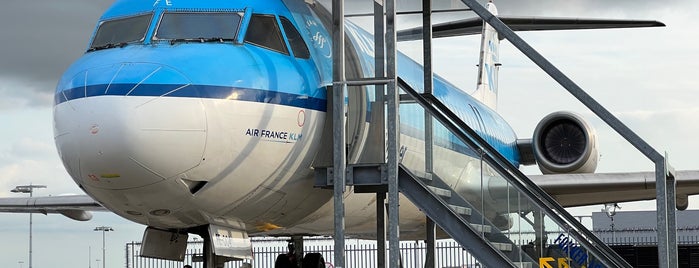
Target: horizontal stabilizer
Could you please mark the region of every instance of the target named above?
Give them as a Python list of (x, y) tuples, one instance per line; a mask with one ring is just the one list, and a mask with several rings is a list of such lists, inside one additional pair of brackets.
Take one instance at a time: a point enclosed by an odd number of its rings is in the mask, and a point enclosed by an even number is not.
[[(605, 19), (562, 18), (530, 17), (502, 17), (497, 17), (515, 31), (565, 30), (620, 28), (653, 27), (662, 27), (666, 25), (662, 22), (650, 20), (627, 20)], [(483, 23), (480, 17), (466, 19), (437, 24), (433, 25), (433, 38), (480, 34), (482, 31)], [(410, 29), (402, 30), (397, 33), (398, 41), (409, 41), (422, 39), (422, 26)]]

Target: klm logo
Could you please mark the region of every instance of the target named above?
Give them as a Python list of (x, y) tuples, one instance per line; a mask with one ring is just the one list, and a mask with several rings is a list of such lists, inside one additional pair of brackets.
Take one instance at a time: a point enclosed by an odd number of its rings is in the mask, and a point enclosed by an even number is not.
[(486, 63), (484, 66), (484, 70), (486, 73), (487, 78), (489, 87), (488, 87), (490, 91), (494, 91), (494, 79), (493, 74), (494, 70), (494, 66), (491, 65)]
[(496, 73), (495, 69), (497, 66), (496, 62), (498, 61), (498, 48), (497, 44), (493, 41), (496, 36), (494, 33), (488, 41), (488, 50), (485, 56), (491, 58), (485, 61), (484, 66), (484, 70), (487, 77), (488, 84), (488, 88), (492, 93), (497, 93), (495, 77)]
[(492, 60), (493, 61), (495, 62), (498, 61), (498, 49), (497, 45), (492, 41), (494, 40), (489, 40), (488, 42), (488, 46)]

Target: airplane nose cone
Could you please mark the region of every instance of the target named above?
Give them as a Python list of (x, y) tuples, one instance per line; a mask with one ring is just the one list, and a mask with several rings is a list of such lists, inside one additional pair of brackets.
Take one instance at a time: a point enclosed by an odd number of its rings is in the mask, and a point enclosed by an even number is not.
[(59, 83), (54, 111), (54, 131), (57, 148), (67, 170), (78, 184), (101, 189), (126, 189), (144, 186), (168, 179), (199, 165), (202, 160), (207, 132), (204, 104), (197, 98), (167, 97), (180, 90), (188, 90), (190, 83), (186, 76), (167, 66), (148, 63), (124, 63), (87, 69)]

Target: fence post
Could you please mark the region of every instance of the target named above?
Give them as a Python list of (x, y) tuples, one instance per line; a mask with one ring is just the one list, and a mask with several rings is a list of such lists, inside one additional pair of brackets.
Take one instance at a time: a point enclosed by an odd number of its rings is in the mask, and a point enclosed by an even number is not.
[(130, 268), (129, 265), (129, 244), (128, 242), (125, 246), (125, 268)]

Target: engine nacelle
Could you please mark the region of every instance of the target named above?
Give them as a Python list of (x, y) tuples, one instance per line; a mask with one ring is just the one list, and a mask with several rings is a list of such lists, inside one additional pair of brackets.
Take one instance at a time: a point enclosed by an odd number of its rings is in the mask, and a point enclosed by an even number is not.
[(546, 174), (569, 173), (591, 173), (595, 171), (597, 166), (599, 156), (597, 148), (596, 133), (594, 129), (579, 115), (569, 112), (555, 112), (545, 117), (537, 126), (534, 132), (532, 142), (532, 147), (535, 159), (542, 173)]

